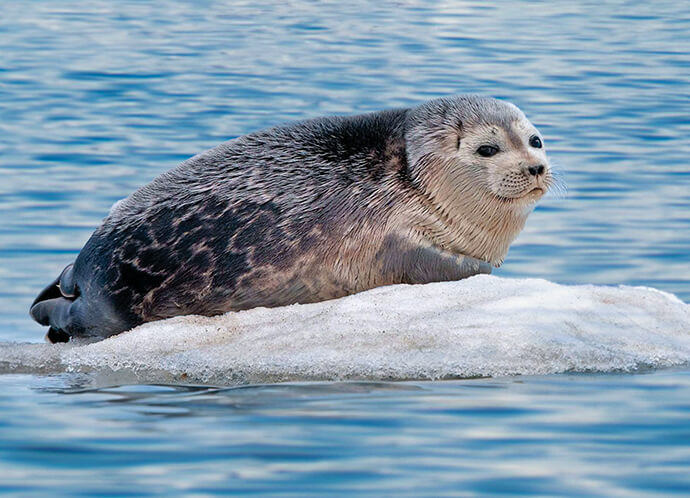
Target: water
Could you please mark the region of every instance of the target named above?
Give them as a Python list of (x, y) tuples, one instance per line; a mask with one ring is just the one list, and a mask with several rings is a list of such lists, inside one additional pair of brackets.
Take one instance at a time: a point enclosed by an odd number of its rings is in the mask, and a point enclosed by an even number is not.
[(690, 376), (687, 371), (667, 371), (644, 375), (595, 375), (390, 384), (330, 383), (268, 385), (226, 389), (158, 386), (128, 386), (84, 392), (59, 377), (47, 380), (21, 376), (0, 377), (0, 408), (16, 415), (0, 437), (4, 489), (54, 495), (72, 490), (96, 496), (113, 495), (268, 493), (286, 491), (299, 496), (308, 491), (321, 497), (330, 493), (380, 495), (504, 494), (564, 496), (578, 494), (616, 496), (687, 493), (690, 433), (687, 422), (690, 394)]
[[(0, 341), (40, 341), (44, 331), (27, 318), (27, 308), (38, 290), (72, 260), (112, 203), (185, 158), (229, 138), (280, 122), (333, 113), (355, 113), (416, 104), (436, 96), (468, 92), (488, 94), (517, 103), (543, 133), (548, 152), (569, 186), (567, 197), (543, 199), (496, 275), (513, 278), (536, 277), (567, 284), (619, 284), (652, 286), (689, 301), (690, 217), (687, 204), (690, 190), (690, 15), (682, 2), (624, 3), (581, 2), (515, 3), (492, 7), (480, 3), (432, 2), (319, 4), (288, 3), (160, 2), (5, 2), (0, 27)], [(95, 379), (87, 374), (1, 375), (0, 490), (21, 493), (151, 494), (158, 492), (342, 492), (429, 494), (490, 493), (640, 495), (690, 492), (690, 411), (687, 367), (634, 374), (561, 375), (439, 382), (286, 384), (227, 389), (133, 385), (113, 387), (113, 377)]]

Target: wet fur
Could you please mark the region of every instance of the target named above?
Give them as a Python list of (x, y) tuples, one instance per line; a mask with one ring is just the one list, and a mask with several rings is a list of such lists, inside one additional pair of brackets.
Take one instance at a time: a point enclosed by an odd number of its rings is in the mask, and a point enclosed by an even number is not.
[(522, 228), (530, 209), (503, 204), (487, 193), (480, 179), (488, 176), (477, 165), (467, 164), (459, 169), (452, 153), (470, 127), (491, 126), (511, 128), (511, 123), (525, 118), (516, 107), (487, 98), (466, 96), (432, 101), (417, 108), (387, 111), (351, 117), (326, 117), (269, 129), (234, 139), (187, 160), (117, 204), (86, 244), (73, 264), (38, 296), (30, 313), (40, 323), (50, 326), (49, 339), (59, 342), (73, 336), (107, 337), (148, 321), (186, 314), (212, 315), (261, 306), (269, 307), (326, 300), (387, 284), (454, 280), (490, 270), (490, 264), (500, 264), (512, 240)]

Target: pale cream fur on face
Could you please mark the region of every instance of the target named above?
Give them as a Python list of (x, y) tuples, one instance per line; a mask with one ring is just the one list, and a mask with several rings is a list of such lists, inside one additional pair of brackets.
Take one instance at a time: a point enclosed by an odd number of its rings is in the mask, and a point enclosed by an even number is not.
[[(420, 176), (425, 186), (424, 238), (445, 250), (489, 262), (494, 266), (501, 266), (511, 243), (523, 228), (527, 217), (553, 181), (543, 142), (541, 148), (532, 147), (529, 143), (531, 136), (542, 136), (518, 109), (518, 116), (505, 124), (479, 124), (457, 127), (445, 125), (426, 138), (423, 148), (426, 152), (417, 157)], [(491, 157), (482, 157), (476, 150), (485, 145), (497, 147), (500, 151)], [(543, 166), (543, 174), (531, 175), (528, 168)]]
[[(511, 123), (511, 131), (497, 125), (480, 126), (470, 130), (461, 142), (457, 153), (461, 163), (468, 165), (473, 164), (485, 181), (485, 185), (489, 192), (504, 200), (516, 200), (516, 204), (532, 206), (548, 190), (551, 180), (551, 171), (541, 136), (534, 126), (525, 118)], [(490, 157), (483, 157), (477, 153), (477, 149), (484, 145), (490, 145), (498, 148), (500, 152)], [(528, 167), (544, 166), (544, 173), (535, 176), (529, 173)], [(531, 147), (529, 143), (532, 136), (538, 136), (542, 142), (542, 148)], [(519, 144), (514, 143), (515, 138), (519, 140)], [(512, 141), (509, 135), (512, 130)]]

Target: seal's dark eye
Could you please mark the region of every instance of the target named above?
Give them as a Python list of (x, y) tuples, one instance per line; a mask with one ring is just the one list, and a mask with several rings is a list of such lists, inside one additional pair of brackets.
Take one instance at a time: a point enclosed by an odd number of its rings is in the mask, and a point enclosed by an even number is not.
[(535, 148), (542, 148), (542, 143), (541, 139), (537, 136), (535, 135), (530, 138), (529, 142), (530, 146), (531, 146)]
[(476, 152), (480, 155), (484, 157), (490, 157), (494, 155), (499, 152), (499, 148), (491, 145), (483, 145), (478, 148)]

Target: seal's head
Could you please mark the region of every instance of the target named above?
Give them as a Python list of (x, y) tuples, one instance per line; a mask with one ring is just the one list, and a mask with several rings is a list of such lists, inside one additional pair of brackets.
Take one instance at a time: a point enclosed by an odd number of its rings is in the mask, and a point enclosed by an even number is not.
[(498, 266), (502, 263), (509, 245), (523, 227), (527, 217), (537, 201), (551, 186), (553, 178), (541, 135), (520, 110), (514, 105), (491, 98), (469, 95), (434, 100), (411, 111), (406, 132), (407, 153), (411, 176), (428, 202), (426, 208), (444, 228), (426, 236), (434, 243), (452, 251), (474, 257)]

